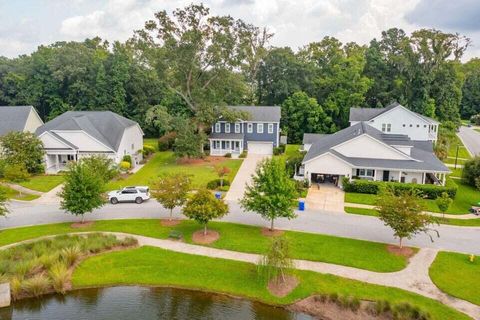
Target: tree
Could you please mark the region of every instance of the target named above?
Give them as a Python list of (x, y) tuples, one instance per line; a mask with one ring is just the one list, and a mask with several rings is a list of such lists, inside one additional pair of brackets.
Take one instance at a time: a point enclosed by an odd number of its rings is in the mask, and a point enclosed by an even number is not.
[(27, 181), (30, 176), (24, 164), (19, 164), (13, 163), (15, 164), (8, 164), (6, 165), (4, 170), (4, 174), (3, 174), (5, 179), (12, 182), (18, 182)]
[(220, 179), (220, 186), (223, 187), (224, 177), (230, 173), (231, 171), (229, 167), (225, 166), (216, 166), (215, 168), (216, 172)]
[(437, 198), (436, 201), (437, 206), (442, 214), (443, 214), (443, 218), (445, 216), (445, 212), (448, 211), (449, 208), (453, 201), (448, 194), (449, 193), (443, 192), (440, 197)]
[(43, 163), (44, 151), (42, 142), (32, 133), (26, 132), (13, 131), (1, 137), (0, 138), (0, 145), (2, 146), (0, 150), (1, 156), (6, 162), (8, 164), (23, 165), (30, 174), (43, 173), (44, 169)]
[(285, 165), (281, 159), (272, 158), (264, 160), (257, 168), (255, 173), (252, 177), (253, 183), (247, 186), (244, 196), (240, 201), (242, 208), (258, 213), (265, 219), (270, 221), (270, 230), (274, 229), (274, 220), (281, 217), (289, 219), (295, 218), (296, 216), (292, 207), (292, 203), (297, 197), (297, 193), (294, 182), (288, 176), (286, 172)]
[(6, 216), (9, 212), (7, 205), (8, 198), (7, 197), (7, 191), (5, 187), (0, 186), (0, 216)]
[(158, 105), (152, 107), (147, 110), (145, 118), (145, 123), (149, 126), (156, 130), (157, 136), (159, 137), (164, 135), (172, 130), (172, 123), (173, 117), (169, 113), (165, 106)]
[(290, 256), (290, 252), (288, 242), (285, 237), (274, 237), (272, 241), (271, 245), (268, 250), (265, 254), (261, 259), (259, 263), (259, 268), (260, 274), (268, 281), (273, 280), (278, 283), (279, 282), (285, 283), (286, 279), (285, 275), (288, 270), (294, 268), (294, 264)]
[(474, 115), (480, 113), (480, 58), (475, 58), (464, 64), (465, 80), (464, 84), (462, 88), (462, 100), (460, 108), (460, 111), (462, 118), (469, 118)]
[(207, 225), (209, 221), (213, 219), (217, 219), (221, 218), (227, 214), (229, 210), (228, 205), (224, 201), (220, 199), (216, 199), (214, 195), (210, 191), (206, 189), (200, 189), (187, 201), (185, 206), (183, 209), (183, 214), (187, 217), (196, 221), (204, 226), (203, 235), (206, 236), (207, 234)]
[(89, 167), (87, 163), (81, 161), (79, 162), (73, 162), (69, 164), (69, 168), (64, 177), (64, 185), (62, 191), (58, 194), (62, 198), (60, 208), (74, 215), (82, 215), (82, 224), (84, 221), (84, 214), (91, 212), (95, 209), (100, 207), (106, 202), (103, 193), (105, 184), (103, 178), (93, 170), (94, 168)]
[(476, 157), (465, 162), (462, 174), (462, 180), (467, 184), (471, 186), (476, 187), (480, 190), (480, 156), (476, 156)]
[(169, 175), (161, 178), (154, 182), (152, 186), (152, 197), (156, 199), (162, 206), (170, 210), (169, 220), (172, 220), (173, 209), (180, 206), (184, 205), (187, 200), (187, 195), (191, 188), (191, 183), (190, 179), (187, 175), (183, 174), (176, 174), (174, 175)]
[(113, 161), (113, 160), (103, 155), (94, 155), (80, 159), (81, 163), (82, 162), (102, 179), (104, 183), (108, 182), (119, 174), (118, 168)]
[(174, 146), (174, 152), (177, 157), (198, 158), (203, 156), (202, 148), (206, 138), (204, 133), (196, 131), (195, 127), (193, 123), (187, 119), (181, 118), (176, 118), (175, 130), (177, 134), (175, 139)]
[[(429, 215), (422, 213), (424, 207), (416, 193), (408, 191), (402, 192), (397, 196), (392, 190), (387, 189), (383, 191), (377, 200), (377, 206), (379, 213), (379, 218), (383, 221), (385, 225), (391, 228), (394, 232), (394, 236), (399, 238), (399, 247), (403, 248), (403, 239), (410, 239), (415, 235), (422, 232), (430, 236), (432, 241), (434, 240), (428, 232), (432, 230), (429, 227), (436, 222), (435, 218)], [(434, 230), (437, 234), (438, 237), (438, 231)]]

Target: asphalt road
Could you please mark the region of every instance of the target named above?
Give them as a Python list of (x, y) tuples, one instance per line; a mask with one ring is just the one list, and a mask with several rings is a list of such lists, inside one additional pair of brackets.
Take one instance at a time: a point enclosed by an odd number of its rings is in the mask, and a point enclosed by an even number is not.
[[(381, 221), (374, 217), (319, 211), (308, 211), (298, 212), (298, 217), (292, 220), (280, 219), (276, 222), (275, 226), (282, 229), (310, 232), (388, 243), (396, 243), (391, 230), (383, 225)], [(439, 238), (432, 232), (434, 243), (426, 234), (419, 234), (412, 239), (406, 241), (407, 244), (419, 247), (437, 248), (441, 250), (480, 254), (480, 228), (460, 227), (442, 225), (435, 228), (441, 233)], [(23, 203), (11, 203), (12, 212), (9, 216), (0, 218), (0, 226), (4, 228), (60, 222), (80, 221), (79, 218), (68, 214), (59, 209), (57, 205), (34, 205)], [(161, 207), (156, 201), (151, 200), (140, 205), (134, 204), (122, 204), (114, 205), (108, 204), (85, 217), (89, 220), (148, 218), (160, 218), (168, 216), (168, 211)], [(261, 219), (257, 214), (244, 212), (236, 202), (229, 202), (230, 212), (222, 221), (233, 222), (261, 226), (268, 226), (267, 222)], [(181, 217), (177, 211), (176, 216)]]
[(472, 155), (480, 155), (480, 133), (476, 131), (472, 128), (467, 128), (469, 127), (461, 126), (458, 135), (462, 140), (465, 145)]

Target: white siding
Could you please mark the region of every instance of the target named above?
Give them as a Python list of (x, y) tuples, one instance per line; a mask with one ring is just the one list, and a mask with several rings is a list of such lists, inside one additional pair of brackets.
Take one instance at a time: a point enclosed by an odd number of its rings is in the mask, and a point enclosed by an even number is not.
[(122, 160), (123, 156), (127, 154), (131, 156), (132, 158), (133, 165), (139, 164), (142, 159), (142, 154), (137, 152), (143, 148), (143, 134), (139, 127), (135, 125), (125, 129), (123, 136), (118, 148), (117, 153), (116, 162), (120, 162)]
[(352, 172), (352, 167), (343, 161), (332, 155), (327, 153), (304, 164), (306, 178), (311, 179), (311, 174), (314, 173), (332, 174), (348, 176), (350, 177)]
[(54, 132), (64, 139), (70, 142), (71, 141), (74, 145), (78, 147), (80, 152), (84, 151), (85, 152), (105, 152), (112, 151), (108, 147), (99, 142), (84, 132), (82, 131), (56, 131)]
[(40, 140), (41, 140), (45, 149), (63, 149), (67, 148), (71, 149), (71, 147), (62, 142), (49, 134), (48, 131), (40, 136)]
[(379, 159), (390, 159), (401, 160), (408, 159), (408, 157), (399, 153), (399, 152), (384, 144), (366, 135), (362, 135), (345, 143), (333, 148), (336, 151), (348, 157), (364, 158)]
[(29, 114), (27, 119), (26, 122), (24, 129), (25, 132), (30, 132), (34, 133), (39, 126), (43, 125), (43, 122), (38, 115), (34, 109), (32, 109)]

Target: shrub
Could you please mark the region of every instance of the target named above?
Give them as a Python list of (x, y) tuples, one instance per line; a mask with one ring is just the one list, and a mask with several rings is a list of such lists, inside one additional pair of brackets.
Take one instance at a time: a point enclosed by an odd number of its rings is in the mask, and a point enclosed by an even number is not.
[(239, 158), (246, 158), (247, 156), (247, 152), (245, 149), (239, 156)]
[(232, 156), (232, 154), (230, 153), (226, 153), (225, 156), (227, 158), (231, 158)]
[(29, 174), (24, 164), (7, 164), (4, 169), (4, 178), (9, 181), (15, 182), (19, 182), (28, 180), (29, 176)]
[(120, 162), (119, 166), (120, 170), (124, 171), (125, 172), (129, 171), (131, 167), (131, 163), (125, 161), (121, 161), (123, 162)]
[(480, 125), (480, 114), (476, 114), (478, 115), (473, 115), (470, 119), (470, 121), (471, 123), (476, 125)]
[(480, 190), (480, 157), (478, 156), (474, 158), (465, 162), (462, 174), (462, 180), (467, 184), (476, 187)]
[(51, 283), (49, 279), (45, 276), (41, 274), (38, 274), (29, 279), (23, 281), (21, 285), (21, 287), (22, 291), (30, 295), (32, 295), (36, 297), (41, 295), (47, 292), (50, 287)]
[(72, 247), (64, 248), (61, 252), (61, 257), (68, 267), (72, 266), (79, 259), (81, 255), (81, 251), (80, 247), (77, 245)]
[(13, 298), (15, 300), (19, 298), (21, 294), (22, 290), (22, 282), (20, 278), (15, 276), (10, 281), (10, 289), (11, 295)]
[(274, 147), (273, 150), (273, 155), (279, 155), (283, 154), (284, 150), (283, 152), (281, 147)]
[(68, 269), (65, 263), (57, 261), (56, 263), (52, 265), (49, 269), (49, 275), (52, 282), (53, 287), (55, 291), (61, 293), (65, 293), (65, 287), (67, 283), (69, 278), (69, 274)]
[(6, 165), (6, 161), (2, 159), (0, 159), (0, 178), (4, 178), (5, 169), (7, 164)]
[(429, 314), (424, 312), (417, 307), (413, 306), (408, 303), (403, 303), (396, 305), (392, 308), (392, 310), (393, 320), (426, 320), (430, 319), (430, 315)]
[(144, 145), (143, 148), (143, 154), (144, 156), (148, 156), (155, 152), (155, 148), (152, 146), (148, 145)]
[(171, 132), (169, 133), (168, 133), (158, 139), (158, 147), (159, 151), (164, 151), (171, 150), (175, 141), (176, 137), (176, 133), (175, 132)]
[[(216, 179), (209, 181), (207, 184), (207, 189), (211, 190), (215, 190), (221, 186), (221, 179)], [(223, 179), (223, 186), (230, 186), (230, 181)]]
[(132, 160), (131, 156), (127, 154), (128, 155), (124, 155), (122, 159), (122, 162), (128, 162), (131, 166), (132, 164)]

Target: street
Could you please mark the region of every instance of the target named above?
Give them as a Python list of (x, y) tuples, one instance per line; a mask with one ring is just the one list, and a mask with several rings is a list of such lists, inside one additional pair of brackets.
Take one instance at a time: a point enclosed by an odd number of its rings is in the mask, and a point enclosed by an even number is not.
[(472, 128), (461, 126), (458, 135), (462, 140), (466, 147), (470, 152), (473, 156), (478, 155), (480, 155), (480, 133), (476, 131)]

